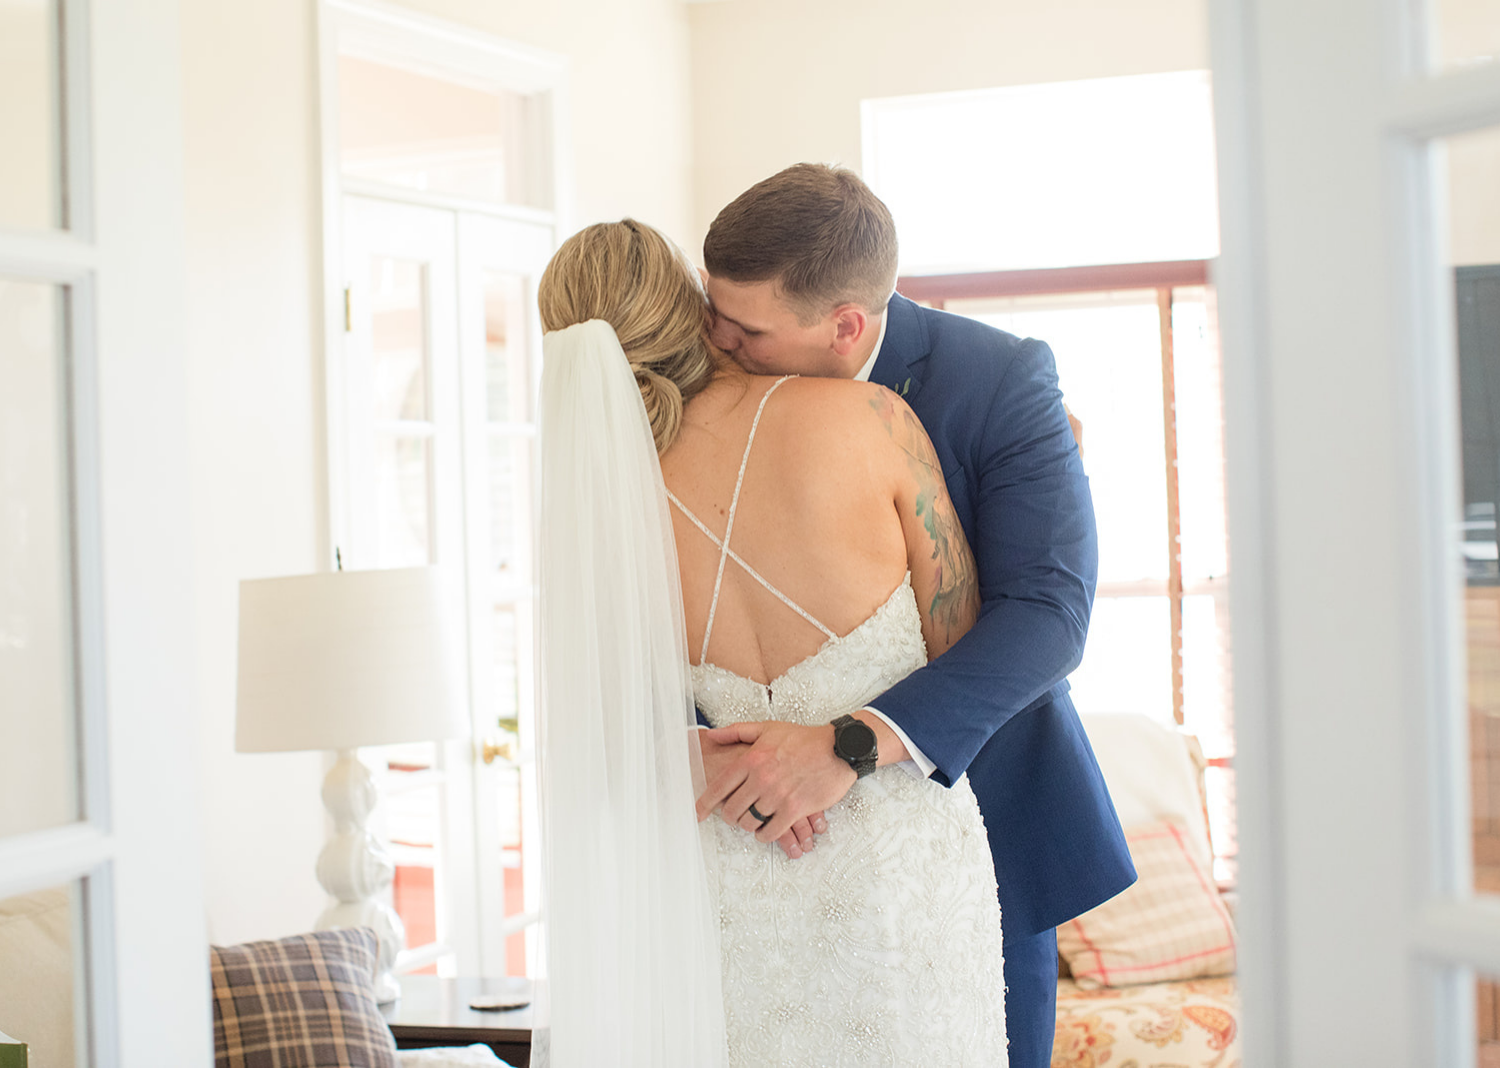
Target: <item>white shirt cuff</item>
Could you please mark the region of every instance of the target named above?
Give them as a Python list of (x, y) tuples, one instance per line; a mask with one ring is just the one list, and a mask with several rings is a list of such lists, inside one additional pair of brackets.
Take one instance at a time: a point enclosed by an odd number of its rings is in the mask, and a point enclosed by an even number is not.
[(930, 777), (937, 766), (914, 745), (906, 733), (893, 721), (879, 710), (871, 706), (864, 707), (886, 723), (904, 744), (911, 758), (901, 762), (897, 765), (914, 777), (924, 779)]

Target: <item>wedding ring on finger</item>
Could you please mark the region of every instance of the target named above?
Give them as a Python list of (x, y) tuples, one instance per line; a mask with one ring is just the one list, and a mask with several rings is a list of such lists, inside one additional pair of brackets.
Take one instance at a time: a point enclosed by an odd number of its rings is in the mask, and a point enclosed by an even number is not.
[(770, 815), (763, 815), (752, 802), (749, 806), (748, 812), (751, 817), (759, 822), (760, 827), (764, 827), (774, 817), (774, 813)]

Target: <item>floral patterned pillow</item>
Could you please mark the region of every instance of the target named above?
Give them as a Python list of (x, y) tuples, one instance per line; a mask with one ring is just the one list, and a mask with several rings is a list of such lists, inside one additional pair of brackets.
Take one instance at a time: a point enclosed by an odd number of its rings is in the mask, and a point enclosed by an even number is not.
[(1236, 936), (1233, 922), (1214, 884), (1190, 846), (1187, 827), (1177, 820), (1164, 820), (1127, 829), (1126, 837), (1139, 877), (1137, 882), (1118, 896), (1057, 929), (1059, 950), (1079, 988), (1086, 989), (1226, 975), (1235, 971)]

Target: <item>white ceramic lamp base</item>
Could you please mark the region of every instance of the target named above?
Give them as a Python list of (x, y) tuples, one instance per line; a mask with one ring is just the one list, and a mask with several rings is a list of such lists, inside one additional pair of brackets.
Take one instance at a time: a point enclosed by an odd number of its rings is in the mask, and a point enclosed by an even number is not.
[(366, 822), (378, 799), (374, 778), (352, 749), (338, 751), (338, 759), (326, 776), (322, 790), (322, 799), (335, 824), (335, 832), (319, 855), (316, 871), (321, 886), (337, 900), (318, 917), (317, 929), (365, 926), (374, 929), (379, 945), (375, 992), (377, 1002), (388, 1003), (399, 998), (399, 987), (391, 971), (405, 943), (404, 924), (384, 899), (394, 875), (394, 863), (382, 842), (367, 829)]

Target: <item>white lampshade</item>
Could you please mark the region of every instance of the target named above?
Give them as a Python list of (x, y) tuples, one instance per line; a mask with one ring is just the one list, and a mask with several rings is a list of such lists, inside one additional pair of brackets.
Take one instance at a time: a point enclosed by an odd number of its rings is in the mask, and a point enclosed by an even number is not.
[(463, 703), (460, 618), (446, 603), (443, 580), (437, 567), (339, 572), (241, 582), (240, 591), (239, 654), (236, 749), (243, 752), (352, 749), (357, 747), (458, 737), (469, 733)]

